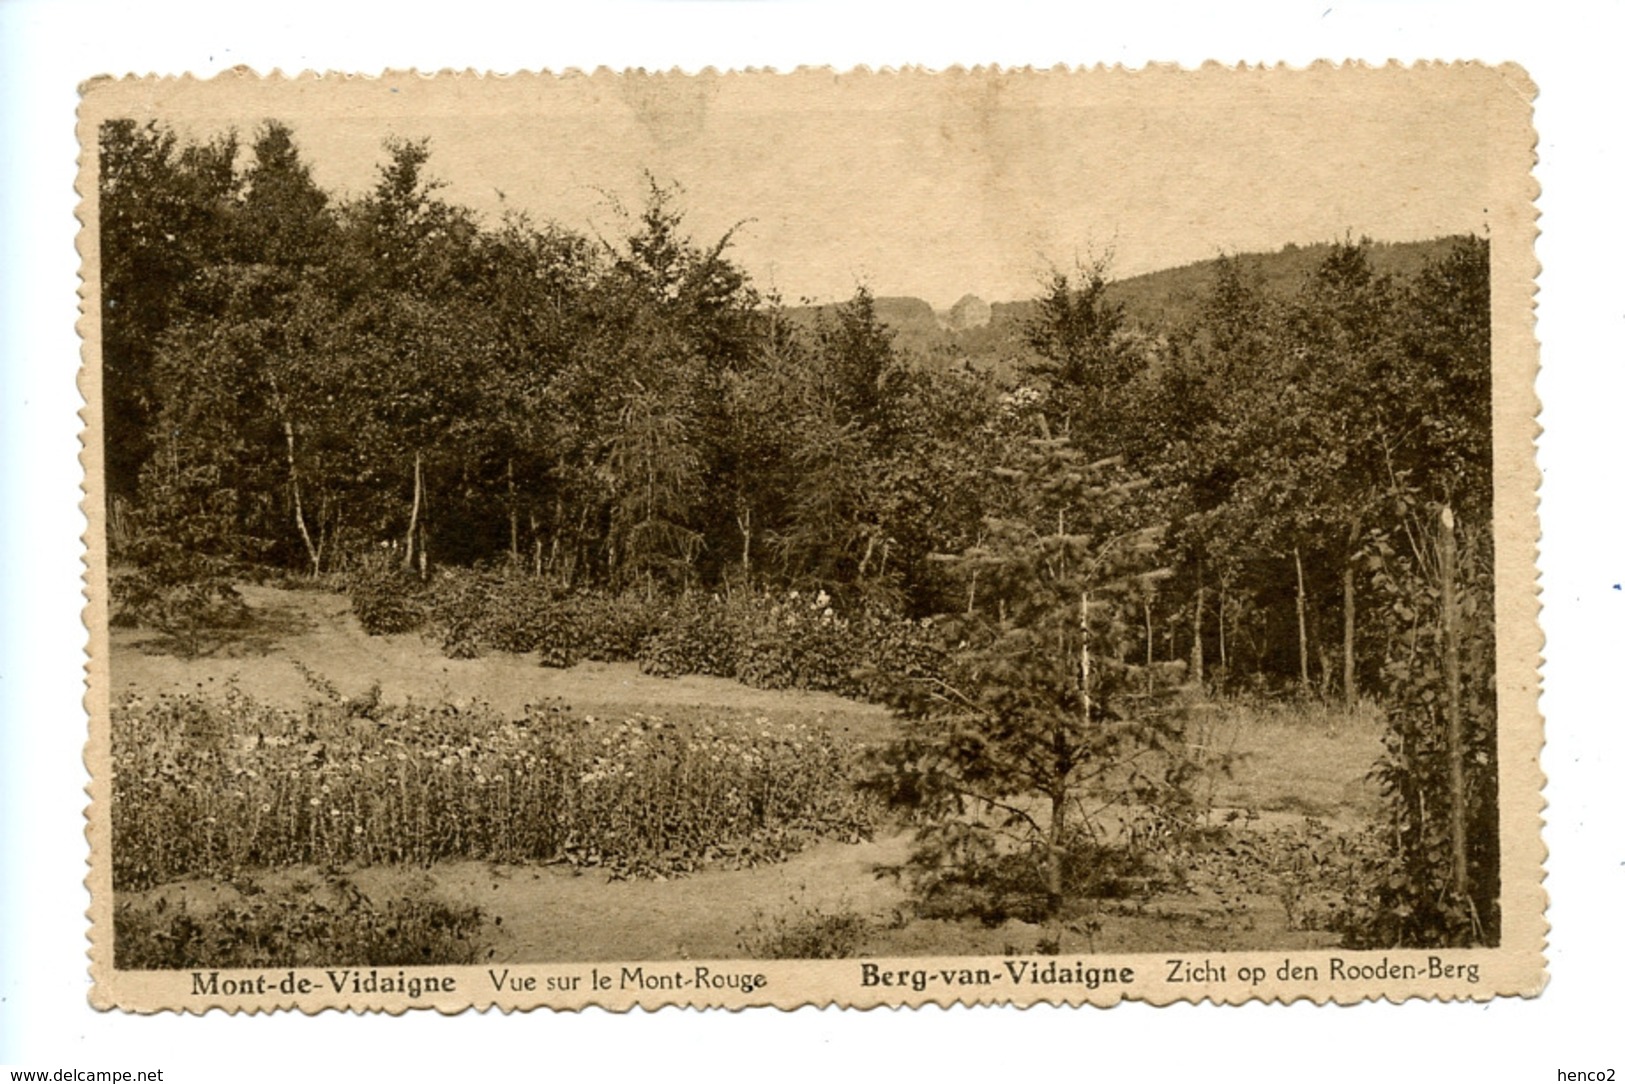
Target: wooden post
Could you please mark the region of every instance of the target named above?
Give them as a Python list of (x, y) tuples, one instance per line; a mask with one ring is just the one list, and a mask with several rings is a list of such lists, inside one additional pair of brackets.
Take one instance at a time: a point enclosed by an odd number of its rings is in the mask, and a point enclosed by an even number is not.
[(1457, 557), (1452, 509), (1445, 505), (1440, 514), (1440, 567), (1442, 583), (1441, 616), (1444, 678), (1446, 685), (1447, 742), (1449, 763), (1450, 808), (1450, 828), (1453, 888), (1460, 897), (1470, 900), (1467, 858), (1465, 776), (1464, 765), (1465, 756), (1461, 701), (1460, 650), (1456, 592)]

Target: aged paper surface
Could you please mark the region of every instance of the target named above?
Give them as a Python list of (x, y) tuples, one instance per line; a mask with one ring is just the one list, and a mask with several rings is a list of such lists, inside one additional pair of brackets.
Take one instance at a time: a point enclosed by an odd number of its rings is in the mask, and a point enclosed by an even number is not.
[(1294, 70), (478, 75), (102, 80), (86, 85), (81, 115), (88, 559), (92, 1003), (126, 1009), (581, 1007), (1477, 998), (1538, 993), (1545, 979), (1535, 588), (1532, 85), (1515, 67), (1326, 67)]

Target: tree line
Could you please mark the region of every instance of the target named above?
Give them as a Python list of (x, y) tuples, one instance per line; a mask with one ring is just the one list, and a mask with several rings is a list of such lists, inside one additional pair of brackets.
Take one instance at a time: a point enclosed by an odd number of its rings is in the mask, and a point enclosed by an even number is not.
[(1018, 584), (1014, 566), (1045, 573), (1071, 613), (1096, 568), (1116, 635), (1096, 664), (1177, 662), (1193, 679), (1300, 686), (1349, 698), (1383, 689), (1439, 587), (1437, 521), (1447, 508), (1466, 555), (1488, 562), (1492, 487), (1488, 240), (1462, 236), (1414, 276), (1377, 274), (1366, 242), (1344, 239), (1294, 291), (1272, 290), (1227, 257), (1195, 317), (1157, 326), (1129, 320), (1102, 262), (1057, 273), (1039, 287), (1020, 366), (992, 372), (900, 350), (866, 290), (809, 324), (732, 260), (732, 232), (702, 242), (685, 230), (681, 189), (649, 177), (641, 207), (618, 211), (619, 233), (598, 237), (509, 211), (492, 223), (445, 199), (426, 142), (387, 140), (372, 187), (341, 199), (317, 186), (288, 125), (188, 141), (158, 122), (113, 121), (99, 131), (103, 410), (111, 556), (116, 565), (187, 559), (221, 571), (253, 565), (323, 575), (378, 561), (427, 577), (436, 565), (503, 564), (582, 589), (650, 594), (796, 587), (905, 613), (1008, 616), (1048, 595)]

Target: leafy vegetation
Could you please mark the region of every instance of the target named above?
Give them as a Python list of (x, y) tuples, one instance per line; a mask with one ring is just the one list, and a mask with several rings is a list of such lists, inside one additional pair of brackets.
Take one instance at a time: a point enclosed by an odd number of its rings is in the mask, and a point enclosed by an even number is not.
[(292, 867), (431, 863), (456, 859), (603, 867), (621, 876), (671, 875), (710, 865), (741, 867), (778, 860), (815, 838), (858, 839), (870, 831), (871, 809), (853, 793), (850, 757), (810, 726), (724, 721), (679, 724), (643, 715), (616, 721), (577, 716), (561, 705), (537, 706), (518, 719), (501, 719), (481, 704), (387, 705), (375, 693), (352, 700), (322, 695), (297, 712), (274, 708), (235, 692), (220, 700), (194, 695), (124, 700), (113, 711), (114, 884), (119, 889), (142, 888), (192, 876), (231, 878), (245, 871)]
[(170, 970), (291, 967), (453, 965), (477, 963), (483, 956), (481, 910), (408, 897), (375, 903), (344, 878), (334, 878), (321, 888), (302, 879), (281, 892), (266, 893), (258, 888), (242, 900), (194, 910), (184, 903), (172, 907), (162, 896), (151, 906), (121, 901), (114, 910), (115, 967), (131, 970)]
[(766, 915), (758, 912), (753, 922), (739, 933), (739, 947), (746, 956), (753, 959), (845, 959), (860, 955), (874, 928), (873, 921), (844, 904), (829, 908), (803, 905), (793, 898), (790, 911)]
[[(920, 825), (919, 884), (1044, 882), (1042, 913), (1059, 914), (1077, 890), (1068, 855), (1111, 865), (1100, 838), (1108, 816), (1132, 843), (1145, 822), (1189, 828), (1188, 706), (1212, 694), (1380, 702), (1388, 715), (1384, 825), (1350, 937), (1373, 944), (1450, 944), (1498, 937), (1488, 241), (1468, 236), (1416, 250), (1345, 241), (1169, 273), (1163, 287), (1114, 285), (1103, 262), (1054, 275), (1015, 326), (995, 308), (986, 327), (1017, 340), (995, 366), (943, 365), (903, 346), (867, 287), (829, 311), (791, 313), (730, 259), (731, 234), (703, 243), (686, 234), (680, 188), (649, 179), (644, 204), (602, 239), (510, 215), (492, 224), (445, 200), (426, 143), (390, 140), (371, 190), (339, 200), (318, 188), (285, 124), (188, 144), (159, 124), (110, 121), (100, 132), (108, 518), (119, 618), (162, 628), (185, 654), (209, 650), (210, 626), (232, 621), (232, 579), (250, 567), (343, 577), (362, 627), (383, 634), (425, 629), (452, 655), (535, 651), (546, 665), (634, 658), (651, 674), (701, 673), (892, 701), (909, 726), (870, 784)], [(811, 737), (790, 751), (770, 739), (628, 721), (626, 732), (493, 717), (479, 709), (326, 705), (283, 716), (239, 698), (226, 710), (190, 701), (123, 707), (127, 767), (153, 790), (125, 789), (120, 878), (130, 884), (245, 863), (430, 860), (460, 854), (607, 864), (632, 874), (785, 853), (808, 834), (862, 830), (846, 763)], [(593, 740), (628, 757), (611, 777), (590, 766)], [(267, 737), (249, 753), (225, 741), (247, 722)]]

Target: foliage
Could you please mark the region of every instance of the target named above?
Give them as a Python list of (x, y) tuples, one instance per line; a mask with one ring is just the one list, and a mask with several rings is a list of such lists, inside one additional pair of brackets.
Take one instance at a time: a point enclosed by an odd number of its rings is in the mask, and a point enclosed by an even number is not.
[(812, 838), (858, 839), (869, 831), (870, 807), (853, 794), (851, 757), (822, 732), (804, 726), (722, 721), (678, 724), (639, 714), (618, 722), (576, 716), (562, 705), (534, 706), (518, 719), (502, 719), (482, 704), (388, 705), (374, 694), (356, 699), (322, 697), (297, 710), (274, 708), (232, 690), (221, 700), (192, 695), (123, 699), (113, 709), (114, 886), (136, 889), (191, 876), (233, 877), (245, 871), (309, 865), (430, 863), (458, 859), (605, 867), (622, 876), (671, 875), (713, 865), (740, 867), (781, 860)]
[(1341, 829), (1315, 817), (1268, 825), (1256, 822), (1255, 812), (1235, 812), (1225, 824), (1187, 840), (1181, 870), (1186, 890), (1206, 892), (1216, 898), (1228, 919), (1250, 923), (1256, 900), (1269, 899), (1283, 910), (1288, 930), (1322, 930), (1342, 934), (1346, 944), (1357, 947), (1355, 904), (1367, 887), (1375, 844), (1369, 833)]
[(388, 558), (375, 558), (362, 563), (346, 577), (346, 587), (352, 608), (363, 630), (372, 635), (410, 632), (419, 629), (428, 618), (422, 583), (415, 575), (401, 570)]
[(731, 261), (732, 231), (703, 244), (687, 234), (681, 187), (648, 177), (642, 207), (616, 211), (620, 230), (593, 238), (509, 212), (491, 225), (447, 199), (425, 141), (387, 141), (371, 188), (343, 199), (316, 185), (294, 129), (271, 119), (240, 145), (234, 133), (191, 143), (161, 125), (111, 121), (100, 134), (103, 285), (111, 523), (168, 516), (161, 494), (140, 482), (156, 468), (212, 486), (221, 527), (208, 555), (320, 572), (391, 554), (403, 566), (520, 566), (560, 587), (658, 595), (801, 590), (920, 617), (954, 608), (956, 584), (932, 555), (970, 550), (993, 509), (984, 483), (1002, 448), (1040, 418), (1092, 460), (1116, 454), (1151, 483), (1135, 497), (1141, 521), (1168, 523), (1160, 558), (1173, 574), (1140, 603), (1145, 647), (1225, 680), (1300, 678), (1322, 695), (1341, 683), (1346, 701), (1377, 689), (1393, 640), (1363, 613), (1381, 603), (1359, 569), (1397, 524), (1387, 495), (1396, 488), (1483, 521), (1489, 501), (1488, 242), (1470, 237), (1431, 263), (1355, 239), (1261, 258), (1230, 256), (1181, 278), (1190, 288), (1162, 321), (1099, 261), (1052, 277), (1036, 300), (994, 313), (1025, 340), (1028, 362), (995, 376), (916, 351), (894, 333), (891, 302), (860, 286), (850, 301), (800, 323)]
[(1496, 691), (1494, 679), (1493, 563), (1487, 531), (1461, 530), (1461, 559), (1456, 587), (1461, 646), (1459, 699), (1462, 714), (1468, 894), (1458, 893), (1452, 883), (1450, 750), (1446, 717), (1450, 698), (1441, 613), (1443, 594), (1436, 551), (1426, 544), (1413, 561), (1396, 551), (1380, 567), (1375, 579), (1390, 601), (1388, 616), (1405, 627), (1395, 635), (1402, 649), (1385, 666), (1388, 719), (1383, 755), (1372, 772), (1383, 793), (1382, 847), (1369, 864), (1351, 921), (1351, 940), (1360, 947), (1424, 947), (1498, 943), (1500, 873)]
[(979, 882), (998, 899), (1023, 882), (1001, 874), (1010, 861), (1035, 862), (1044, 872), (1043, 912), (1059, 914), (1068, 891), (1067, 858), (1081, 839), (1100, 840), (1099, 814), (1110, 808), (1176, 807), (1189, 802), (1184, 787), (1195, 771), (1177, 744), (1180, 717), (1145, 695), (1139, 668), (1125, 660), (1125, 604), (1158, 575), (1149, 563), (1158, 531), (1123, 522), (1136, 484), (1114, 460), (1086, 463), (1065, 440), (1035, 438), (1012, 451), (1012, 462), (997, 473), (1006, 486), (1000, 517), (989, 518), (983, 543), (950, 560), (962, 579), (978, 585), (977, 608), (949, 621), (950, 637), (960, 643), (941, 675), (924, 675), (893, 687), (898, 707), (911, 722), (904, 738), (887, 750), (870, 784), (893, 805), (911, 810), (923, 820), (911, 862), (928, 893), (937, 883)]
[(656, 676), (669, 677), (697, 674), (732, 677), (739, 672), (740, 645), (745, 633), (740, 627), (742, 607), (714, 595), (688, 594), (676, 600), (663, 615), (660, 629), (649, 638), (639, 659), (640, 670)]
[(1016, 846), (1000, 846), (993, 835), (962, 822), (946, 823), (922, 834), (908, 864), (898, 871), (911, 891), (913, 912), (924, 918), (973, 919), (991, 928), (1012, 920), (1037, 924), (1053, 921), (1080, 923), (1085, 931), (1093, 921), (1099, 900), (1145, 899), (1177, 883), (1159, 856), (1128, 835), (1116, 840), (1092, 839), (1080, 831), (1069, 836), (1059, 863), (1059, 893), (1057, 897), (1055, 855), (1041, 838), (1033, 837)]
[(758, 912), (749, 926), (739, 932), (739, 946), (744, 955), (752, 959), (846, 959), (861, 955), (873, 929), (872, 921), (844, 904), (829, 908), (801, 905), (792, 895), (790, 913), (780, 912), (768, 916)]
[(223, 552), (231, 493), (217, 486), (214, 473), (199, 468), (169, 471), (155, 464), (146, 471), (143, 486), (148, 503), (135, 515), (127, 555), (134, 563), (115, 572), (110, 586), (114, 624), (148, 626), (166, 634), (180, 653), (189, 656), (206, 651), (211, 632), (234, 625), (245, 613), (233, 580), (237, 565), (230, 554)]
[(841, 607), (826, 593), (808, 594), (793, 590), (782, 594), (737, 594), (726, 598), (707, 596), (682, 598), (662, 619), (664, 627), (649, 639), (640, 664), (646, 672), (662, 676), (698, 673), (733, 678), (756, 688), (823, 690), (873, 702), (882, 700), (895, 681), (920, 679), (939, 670), (943, 655), (930, 619), (913, 621), (875, 606)]
[(114, 918), (115, 966), (121, 970), (259, 969), (276, 967), (462, 965), (477, 963), (483, 956), (481, 937), (484, 919), (480, 909), (409, 897), (375, 902), (341, 876), (320, 887), (300, 879), (284, 890), (271, 893), (245, 883), (254, 893), (241, 900), (193, 910), (185, 901), (172, 907), (163, 896), (150, 905), (125, 900), (116, 904)]
[(448, 654), (454, 657), (473, 657), (487, 650), (520, 653), (538, 652), (543, 666), (568, 667), (583, 659), (605, 662), (637, 660), (659, 621), (655, 608), (646, 598), (630, 592), (615, 594), (570, 588), (559, 582), (540, 579), (510, 566), (490, 571), (439, 570), (427, 590), (428, 623)]

